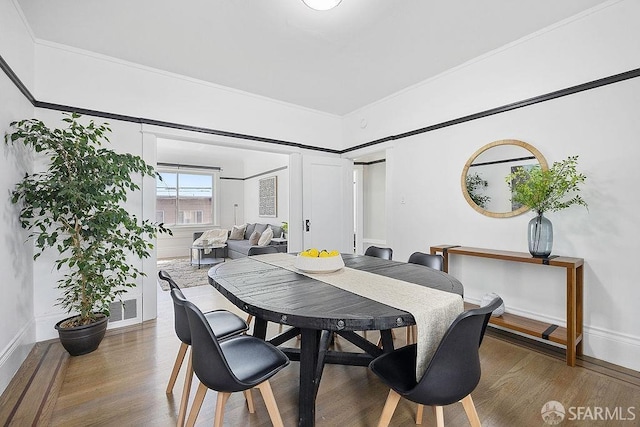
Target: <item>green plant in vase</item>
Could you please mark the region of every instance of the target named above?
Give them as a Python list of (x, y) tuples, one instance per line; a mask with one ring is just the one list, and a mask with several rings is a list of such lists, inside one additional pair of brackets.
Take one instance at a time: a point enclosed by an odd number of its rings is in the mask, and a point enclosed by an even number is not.
[(511, 190), (512, 196), (512, 202), (521, 204), (536, 212), (537, 216), (530, 221), (528, 235), (529, 251), (535, 257), (548, 257), (551, 253), (553, 241), (553, 229), (550, 221), (543, 214), (550, 211), (555, 212), (569, 207), (573, 205), (581, 205), (587, 207), (587, 203), (580, 195), (580, 185), (586, 181), (586, 175), (577, 171), (578, 156), (570, 156), (565, 160), (553, 163), (552, 167), (544, 171), (539, 165), (529, 169), (519, 168), (505, 178)]
[(283, 237), (286, 238), (287, 238), (288, 230), (288, 222), (282, 222), (282, 227), (281, 227), (283, 231)]
[[(26, 174), (12, 192), (11, 202), (19, 205), (21, 226), (29, 231), (29, 237), (34, 240), (34, 261), (46, 250), (56, 251), (58, 256), (54, 263), (64, 276), (56, 283), (61, 292), (57, 304), (73, 316), (59, 322), (56, 326), (64, 346), (73, 355), (85, 354), (96, 349), (104, 335), (109, 313), (109, 306), (130, 288), (135, 287), (137, 278), (145, 275), (132, 262), (136, 257), (140, 259), (150, 256), (153, 246), (151, 242), (158, 232), (171, 232), (162, 225), (139, 219), (123, 206), (131, 192), (139, 190), (140, 186), (132, 177), (156, 177), (156, 171), (139, 157), (128, 153), (121, 154), (103, 147), (110, 129), (106, 124), (96, 125), (91, 121), (87, 126), (79, 122), (78, 114), (66, 114), (63, 120), (68, 126), (63, 129), (50, 129), (41, 120), (29, 119), (11, 123), (12, 130), (5, 135), (5, 143), (13, 145), (22, 145), (45, 157), (48, 163), (44, 171)], [(93, 325), (99, 325), (101, 332), (90, 332)], [(79, 334), (86, 332), (86, 340), (81, 340)]]

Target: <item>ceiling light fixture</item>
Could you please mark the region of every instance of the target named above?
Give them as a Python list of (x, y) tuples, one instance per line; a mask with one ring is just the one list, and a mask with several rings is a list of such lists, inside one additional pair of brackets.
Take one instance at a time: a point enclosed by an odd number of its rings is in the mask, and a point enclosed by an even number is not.
[(306, 5), (312, 9), (320, 11), (324, 11), (329, 10), (334, 8), (340, 4), (341, 0), (302, 0)]

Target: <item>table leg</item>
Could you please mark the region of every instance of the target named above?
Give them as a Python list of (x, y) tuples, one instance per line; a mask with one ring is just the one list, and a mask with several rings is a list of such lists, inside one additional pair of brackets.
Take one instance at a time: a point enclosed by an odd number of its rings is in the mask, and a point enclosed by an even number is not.
[(566, 357), (567, 366), (575, 366), (576, 358), (576, 350), (577, 312), (576, 295), (577, 273), (576, 269), (567, 268), (567, 302), (566, 314), (567, 320), (567, 334)]
[(267, 322), (266, 320), (255, 317), (254, 316), (253, 336), (261, 339), (264, 340), (266, 339), (267, 326)]
[(316, 367), (315, 382), (316, 387), (315, 388), (316, 393), (315, 394), (317, 397), (317, 393), (322, 376), (324, 365), (325, 357), (328, 350), (329, 345), (333, 342), (334, 336), (333, 331), (323, 330), (320, 337), (318, 354), (318, 358)]
[(316, 366), (317, 368), (320, 335), (320, 331), (312, 329), (301, 328), (300, 367), (299, 402), (299, 421), (298, 425), (301, 427), (311, 427), (315, 425)]
[(380, 333), (381, 335), (383, 352), (388, 353), (394, 350), (393, 338), (391, 330), (381, 330)]
[(576, 313), (577, 329), (577, 333), (581, 338), (581, 339), (577, 346), (576, 353), (579, 356), (583, 355), (584, 332), (583, 331), (583, 274), (584, 276), (583, 264), (577, 268), (577, 272), (576, 295), (576, 300), (577, 306)]

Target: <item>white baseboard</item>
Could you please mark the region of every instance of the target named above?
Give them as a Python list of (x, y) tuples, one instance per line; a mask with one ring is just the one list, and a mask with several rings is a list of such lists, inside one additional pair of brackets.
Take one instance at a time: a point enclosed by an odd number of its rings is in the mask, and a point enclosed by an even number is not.
[(584, 354), (611, 363), (640, 372), (640, 337), (629, 335), (594, 327), (584, 327), (585, 339), (583, 346)]
[(40, 316), (35, 319), (35, 327), (36, 341), (38, 342), (45, 341), (51, 339), (58, 338), (58, 334), (54, 327), (56, 323), (65, 318), (70, 316), (69, 314), (62, 312), (58, 312), (60, 313), (55, 313), (44, 316)]
[[(583, 330), (583, 353), (588, 356), (610, 363), (640, 372), (640, 336), (636, 336), (593, 326), (584, 325)], [(513, 314), (565, 327), (566, 325), (566, 319), (541, 315), (524, 310), (508, 307), (507, 311)], [(477, 304), (481, 301), (473, 298), (465, 298), (466, 301)], [(539, 341), (549, 344), (554, 345), (554, 343), (540, 339)]]
[(27, 322), (23, 327), (9, 344), (4, 348), (0, 354), (0, 394), (2, 394), (30, 352), (35, 342), (35, 327), (33, 322)]
[[(35, 321), (35, 334), (37, 342), (58, 338), (58, 333), (54, 326), (56, 323), (70, 315), (66, 313), (59, 313), (38, 317)], [(129, 319), (110, 322), (109, 321), (107, 329), (114, 329), (141, 323), (143, 322), (142, 315), (141, 297), (139, 296), (133, 295), (127, 298), (136, 299), (137, 309), (137, 316)]]

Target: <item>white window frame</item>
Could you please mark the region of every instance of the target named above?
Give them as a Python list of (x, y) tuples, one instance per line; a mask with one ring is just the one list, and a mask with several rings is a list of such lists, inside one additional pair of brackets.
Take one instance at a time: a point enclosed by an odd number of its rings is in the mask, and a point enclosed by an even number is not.
[[(200, 226), (201, 227), (204, 225), (218, 227), (220, 226), (220, 183), (220, 169), (192, 168), (177, 166), (158, 166), (157, 173), (173, 173), (178, 175), (176, 189), (176, 210), (175, 214), (176, 224), (166, 224), (172, 228)], [(211, 210), (212, 218), (212, 222), (195, 224), (191, 223), (183, 224), (178, 223), (180, 208), (180, 180), (179, 175), (182, 174), (212, 176), (212, 189), (213, 193)], [(204, 217), (204, 212), (200, 211), (202, 214)]]

